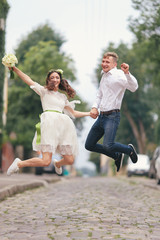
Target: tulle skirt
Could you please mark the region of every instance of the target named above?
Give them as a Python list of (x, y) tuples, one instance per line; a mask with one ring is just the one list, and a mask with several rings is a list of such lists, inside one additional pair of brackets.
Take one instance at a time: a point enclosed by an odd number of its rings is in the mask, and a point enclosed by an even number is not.
[(78, 153), (78, 146), (77, 135), (74, 123), (73, 122), (70, 117), (65, 114), (54, 112), (45, 112), (41, 114), (41, 124), (40, 122), (41, 135), (40, 144), (36, 144), (37, 138), (37, 131), (35, 134), (32, 145), (34, 151), (49, 152), (54, 153), (52, 154), (70, 155), (74, 155), (74, 158)]

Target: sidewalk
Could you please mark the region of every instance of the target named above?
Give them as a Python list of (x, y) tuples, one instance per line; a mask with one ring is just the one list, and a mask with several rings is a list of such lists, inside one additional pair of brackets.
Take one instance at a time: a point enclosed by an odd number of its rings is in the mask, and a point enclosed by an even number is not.
[(50, 183), (53, 183), (57, 181), (60, 181), (62, 177), (59, 176), (55, 174), (44, 174), (40, 176), (34, 175), (35, 174), (30, 174), (18, 173), (11, 176), (7, 176), (5, 172), (5, 174), (1, 174), (0, 172), (0, 201), (4, 200), (6, 198), (18, 193), (23, 192), (26, 190), (35, 188), (37, 187), (46, 186)]

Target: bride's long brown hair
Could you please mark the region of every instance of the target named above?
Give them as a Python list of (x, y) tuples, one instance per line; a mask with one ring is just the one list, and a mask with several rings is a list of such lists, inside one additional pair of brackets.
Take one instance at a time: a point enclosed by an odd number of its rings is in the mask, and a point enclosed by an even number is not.
[(52, 84), (50, 84), (49, 79), (50, 75), (55, 72), (60, 76), (60, 80), (59, 89), (66, 92), (69, 97), (72, 98), (74, 97), (76, 93), (74, 89), (71, 87), (66, 79), (62, 78), (62, 76), (61, 72), (54, 70), (52, 70), (48, 72), (46, 80), (46, 85), (45, 87), (49, 90), (54, 90), (54, 86), (53, 82)]

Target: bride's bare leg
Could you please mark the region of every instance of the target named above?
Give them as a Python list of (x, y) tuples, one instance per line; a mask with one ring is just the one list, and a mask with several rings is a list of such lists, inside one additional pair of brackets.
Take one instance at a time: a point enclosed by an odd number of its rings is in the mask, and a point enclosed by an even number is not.
[(45, 166), (44, 167), (49, 165), (51, 162), (52, 157), (52, 153), (47, 152), (43, 152), (45, 153), (42, 153), (42, 159), (37, 157), (36, 157), (26, 160), (18, 162), (18, 164), (17, 164), (19, 168), (28, 167), (41, 167)]
[(63, 158), (55, 163), (56, 165), (56, 167), (60, 168), (61, 166), (66, 165), (72, 165), (74, 163), (74, 159), (73, 155), (64, 155)]

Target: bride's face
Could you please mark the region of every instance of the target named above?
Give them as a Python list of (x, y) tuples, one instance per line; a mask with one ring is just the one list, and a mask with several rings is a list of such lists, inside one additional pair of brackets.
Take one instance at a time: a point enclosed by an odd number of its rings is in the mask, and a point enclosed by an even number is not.
[(58, 73), (54, 72), (50, 74), (52, 75), (49, 76), (49, 82), (48, 83), (52, 85), (53, 83), (54, 89), (55, 90), (57, 90), (59, 86), (60, 82), (60, 77)]

